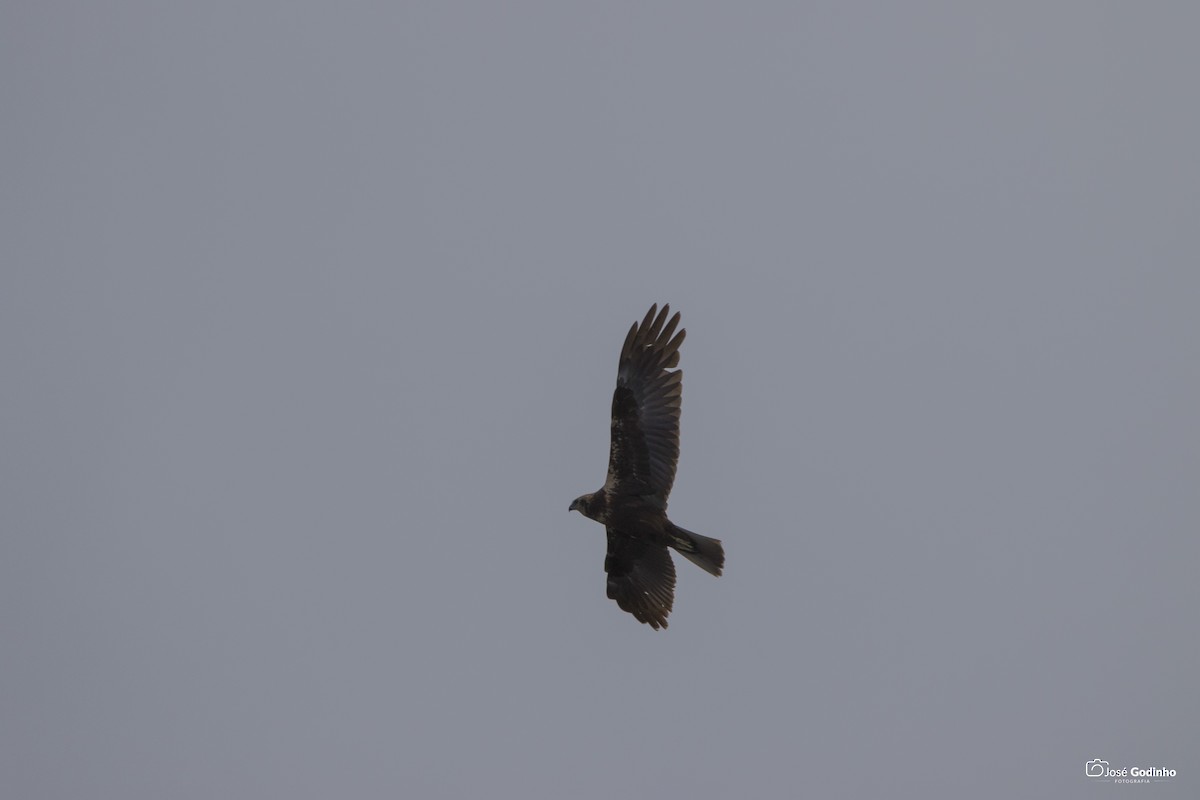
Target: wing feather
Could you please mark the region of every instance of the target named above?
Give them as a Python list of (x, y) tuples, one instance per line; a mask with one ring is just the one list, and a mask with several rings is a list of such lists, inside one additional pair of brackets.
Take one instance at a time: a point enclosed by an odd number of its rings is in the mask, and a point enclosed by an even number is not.
[(617, 383), (613, 398), (609, 472), (605, 487), (610, 494), (649, 495), (657, 497), (664, 508), (674, 481), (679, 453), (679, 425), (682, 389), (682, 371), (675, 369), (679, 362), (679, 349), (686, 335), (685, 329), (676, 330), (680, 320), (680, 313), (669, 317), (669, 304), (660, 311), (655, 303), (640, 324), (635, 323), (627, 335), (621, 351)]
[(643, 538), (632, 537), (620, 530), (608, 527), (608, 549), (605, 565), (607, 576), (607, 596), (618, 603), (619, 607), (655, 629), (667, 627), (667, 618), (672, 610), (676, 577), (673, 562), (665, 545), (655, 544)]

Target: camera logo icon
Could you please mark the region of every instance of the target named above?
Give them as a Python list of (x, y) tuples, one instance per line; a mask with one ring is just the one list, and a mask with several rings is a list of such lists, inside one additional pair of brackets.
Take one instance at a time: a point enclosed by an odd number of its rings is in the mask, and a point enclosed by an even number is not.
[(1086, 762), (1085, 769), (1085, 775), (1089, 777), (1103, 777), (1107, 772), (1109, 765), (1109, 761), (1098, 759), (1094, 759)]

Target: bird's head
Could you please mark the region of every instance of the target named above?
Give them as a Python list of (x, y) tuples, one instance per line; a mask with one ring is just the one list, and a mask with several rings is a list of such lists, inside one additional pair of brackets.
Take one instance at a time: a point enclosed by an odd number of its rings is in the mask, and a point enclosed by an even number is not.
[(572, 501), (568, 510), (573, 511), (577, 510), (585, 516), (590, 516), (591, 505), (594, 497), (594, 493), (589, 493), (581, 496)]

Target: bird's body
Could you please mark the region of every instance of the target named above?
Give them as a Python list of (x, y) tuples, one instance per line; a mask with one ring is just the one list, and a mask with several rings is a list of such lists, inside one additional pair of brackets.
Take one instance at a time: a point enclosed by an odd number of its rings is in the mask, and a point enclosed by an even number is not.
[(677, 313), (668, 322), (669, 305), (659, 313), (655, 304), (641, 323), (633, 325), (622, 348), (612, 407), (610, 458), (607, 480), (601, 490), (577, 498), (569, 507), (606, 526), (608, 545), (605, 566), (608, 596), (639, 620), (656, 628), (665, 627), (673, 604), (675, 573), (668, 546), (712, 574), (720, 576), (725, 559), (721, 542), (675, 526), (666, 516), (667, 500), (673, 484), (679, 452), (678, 441), (682, 372), (677, 369), (680, 345), (686, 335), (683, 329), (673, 336), (681, 315)]

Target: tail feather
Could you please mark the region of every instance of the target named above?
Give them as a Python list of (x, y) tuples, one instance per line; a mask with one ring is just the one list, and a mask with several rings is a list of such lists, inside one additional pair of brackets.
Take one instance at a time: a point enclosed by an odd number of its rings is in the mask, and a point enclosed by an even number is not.
[(721, 576), (724, 564), (724, 552), (720, 540), (703, 536), (676, 526), (672, 523), (670, 527), (671, 546), (684, 557), (707, 572), (715, 576)]

